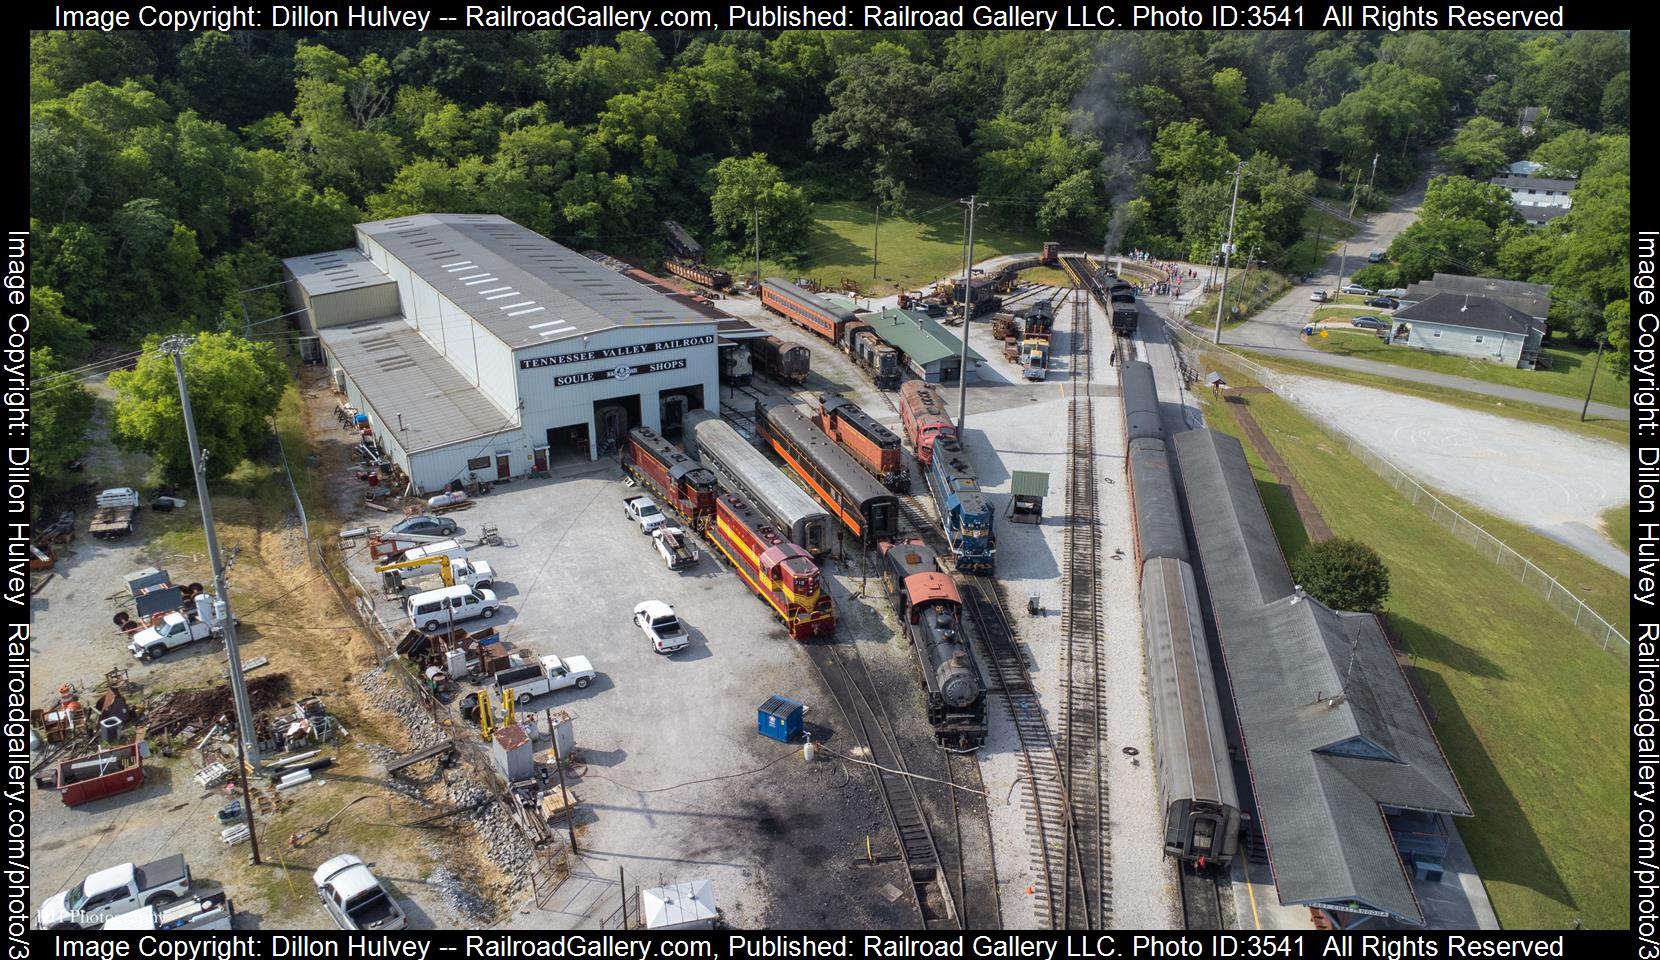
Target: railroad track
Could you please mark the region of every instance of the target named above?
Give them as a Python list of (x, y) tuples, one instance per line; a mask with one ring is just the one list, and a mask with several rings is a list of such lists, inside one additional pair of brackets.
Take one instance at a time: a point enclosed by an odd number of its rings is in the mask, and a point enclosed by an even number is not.
[[(892, 723), (864, 663), (849, 643), (811, 643), (804, 646), (830, 689), (872, 764), (878, 789), (907, 870), (920, 920), (928, 930), (957, 930), (964, 929), (953, 886), (945, 870), (943, 858), (905, 759)], [(959, 891), (961, 887), (960, 865), (963, 858), (959, 850)]]
[(1199, 873), (1178, 860), (1177, 869), (1179, 874), (1181, 902), (1184, 928), (1192, 930), (1222, 930), (1220, 887), (1215, 877)]
[(1062, 906), (1069, 928), (1103, 929), (1109, 925), (1112, 883), (1108, 834), (1108, 793), (1105, 742), (1103, 613), (1099, 593), (1099, 497), (1095, 471), (1093, 401), (1088, 385), (1093, 372), (1088, 295), (1080, 289), (1073, 296), (1072, 368), (1075, 382), (1082, 377), (1070, 400), (1066, 500), (1067, 508), (1062, 581), (1065, 591), (1062, 614), (1065, 696), (1060, 719), (1060, 752), (1066, 793), (1070, 801), (1076, 859), (1076, 883), (1068, 882)]

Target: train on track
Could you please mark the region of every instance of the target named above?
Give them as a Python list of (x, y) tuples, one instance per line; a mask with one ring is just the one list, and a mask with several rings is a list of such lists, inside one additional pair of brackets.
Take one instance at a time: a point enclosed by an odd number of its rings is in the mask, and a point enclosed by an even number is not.
[(819, 567), (802, 547), (794, 544), (743, 499), (729, 492), (716, 497), (714, 514), (703, 531), (746, 583), (784, 622), (789, 635), (798, 641), (830, 635), (834, 630), (834, 612), (830, 596), (824, 588)]
[(711, 472), (724, 489), (736, 493), (765, 516), (792, 542), (816, 557), (823, 557), (830, 549), (832, 532), (830, 515), (735, 429), (714, 413), (699, 410), (687, 413), (684, 434), (687, 450)]
[(1019, 353), (1023, 377), (1032, 382), (1046, 379), (1049, 365), (1054, 324), (1054, 307), (1052, 301), (1044, 300), (1017, 311), (1016, 316), (1021, 325), (1022, 335)]
[(1103, 268), (1096, 267), (1088, 258), (1081, 256), (1060, 256), (1061, 265), (1076, 286), (1083, 288), (1107, 313), (1112, 331), (1116, 336), (1134, 336), (1139, 322), (1139, 308), (1136, 301), (1134, 287)]
[(858, 319), (844, 325), (840, 347), (866, 371), (877, 388), (885, 390), (898, 387), (901, 376), (901, 365), (899, 352), (880, 338), (869, 323)]
[(663, 264), (667, 271), (683, 279), (715, 289), (723, 289), (732, 285), (732, 277), (728, 272), (712, 268), (706, 264), (679, 257), (670, 256), (664, 259)]
[(905, 382), (899, 389), (899, 408), (903, 428), (918, 462), (925, 465), (931, 462), (935, 440), (943, 436), (956, 437), (956, 429), (947, 412), (937, 386), (914, 380)]
[(752, 368), (781, 383), (799, 385), (805, 382), (810, 371), (810, 352), (808, 348), (798, 343), (773, 336), (749, 340), (750, 360)]
[(760, 438), (769, 446), (864, 547), (872, 547), (881, 542), (895, 540), (898, 534), (899, 506), (897, 497), (882, 487), (874, 477), (789, 402), (757, 402), (754, 419)]
[(996, 550), (995, 513), (991, 501), (981, 490), (977, 476), (958, 438), (954, 435), (935, 439), (925, 471), (944, 532), (955, 556), (958, 569), (969, 573), (988, 574), (994, 571)]
[(660, 498), (668, 508), (686, 518), (694, 529), (702, 527), (714, 513), (717, 484), (715, 475), (654, 431), (643, 427), (631, 428), (623, 450), (623, 464), (626, 470)]
[(768, 278), (762, 283), (761, 300), (764, 307), (840, 346), (845, 325), (857, 319), (851, 310), (836, 306), (814, 294), (778, 278)]
[(920, 540), (906, 540), (883, 547), (882, 577), (897, 617), (914, 650), (923, 679), (928, 720), (939, 743), (947, 749), (960, 752), (976, 750), (985, 742), (987, 693), (964, 628), (964, 604), (956, 581), (941, 568), (936, 553)]
[(908, 493), (911, 487), (911, 473), (898, 436), (853, 402), (837, 395), (820, 394), (818, 411), (813, 420), (824, 433), (846, 450), (858, 462), (889, 489), (899, 493)]
[(1204, 616), (1189, 553), (1176, 481), (1167, 452), (1152, 367), (1134, 360), (1121, 369), (1121, 390), (1143, 614), (1144, 641), (1152, 702), (1156, 766), (1165, 821), (1164, 852), (1188, 863), (1225, 868), (1237, 853), (1240, 822), (1239, 800), (1220, 709), (1219, 689), (1203, 626)]

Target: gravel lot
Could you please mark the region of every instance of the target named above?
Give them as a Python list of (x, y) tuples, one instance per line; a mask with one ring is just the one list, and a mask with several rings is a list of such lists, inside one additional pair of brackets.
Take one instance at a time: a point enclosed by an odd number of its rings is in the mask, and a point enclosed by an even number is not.
[(1545, 426), (1381, 390), (1318, 378), (1285, 378), (1298, 403), (1362, 441), (1434, 489), (1440, 489), (1567, 544), (1616, 571), (1629, 572), (1630, 558), (1597, 533), (1600, 512), (1630, 501), (1630, 453), (1624, 447)]

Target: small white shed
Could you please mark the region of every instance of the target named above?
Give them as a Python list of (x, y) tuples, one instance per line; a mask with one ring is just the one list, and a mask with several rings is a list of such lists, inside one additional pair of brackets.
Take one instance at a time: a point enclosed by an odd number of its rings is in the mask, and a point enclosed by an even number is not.
[(640, 894), (641, 915), (645, 929), (654, 931), (711, 929), (719, 916), (712, 882), (706, 879), (642, 890)]

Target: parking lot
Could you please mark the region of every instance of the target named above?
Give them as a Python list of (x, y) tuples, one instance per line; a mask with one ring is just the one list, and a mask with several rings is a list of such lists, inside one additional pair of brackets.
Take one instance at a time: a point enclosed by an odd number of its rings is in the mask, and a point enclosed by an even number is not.
[[(837, 749), (835, 707), (805, 655), (761, 601), (699, 541), (702, 558), (692, 567), (671, 572), (623, 509), (623, 500), (641, 491), (623, 484), (615, 462), (572, 465), (548, 479), (515, 481), (477, 499), (473, 507), (454, 513), (464, 543), (487, 524), (496, 525), (504, 543), (474, 548), (468, 555), (491, 563), (503, 609), (495, 618), (462, 625), (475, 630), (492, 624), (511, 651), (524, 657), (581, 655), (590, 658), (599, 676), (585, 689), (564, 689), (535, 697), (519, 713), (564, 709), (574, 715), (576, 763), (570, 783), (580, 802), (573, 878), (545, 910), (524, 905), (515, 920), (527, 926), (589, 927), (615, 909), (618, 868), (628, 888), (710, 878), (728, 918), (737, 926), (904, 925), (912, 908), (906, 898), (891, 899), (880, 890), (888, 883), (904, 889), (899, 865), (854, 866), (866, 837), (886, 828), (870, 778), (835, 762), (804, 763), (799, 744), (786, 746), (756, 733), (756, 708), (774, 693), (808, 704), (808, 724)], [(633, 606), (649, 598), (670, 603), (691, 631), (690, 647), (672, 656), (658, 655), (632, 619)], [(792, 886), (805, 877), (840, 894), (834, 901), (788, 895)], [(353, 572), (366, 586), (379, 583), (364, 550), (352, 553)], [(377, 610), (389, 624), (397, 618), (397, 603), (384, 599)], [(388, 519), (368, 512), (360, 522)]]

